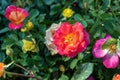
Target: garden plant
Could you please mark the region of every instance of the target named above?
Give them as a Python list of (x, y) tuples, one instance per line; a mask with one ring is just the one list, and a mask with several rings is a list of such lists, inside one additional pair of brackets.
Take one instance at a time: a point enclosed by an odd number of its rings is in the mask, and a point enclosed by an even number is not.
[(0, 80), (120, 80), (120, 22), (120, 0), (0, 0)]

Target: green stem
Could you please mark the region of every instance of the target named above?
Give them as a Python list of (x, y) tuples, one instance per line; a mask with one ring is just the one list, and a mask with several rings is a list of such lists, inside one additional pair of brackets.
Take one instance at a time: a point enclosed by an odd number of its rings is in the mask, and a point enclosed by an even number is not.
[(21, 66), (15, 63), (13, 64), (15, 65), (20, 68), (21, 68), (27, 72), (30, 72), (28, 70)]
[(5, 71), (5, 73), (18, 76), (26, 77), (31, 78), (35, 78), (37, 80), (42, 80), (34, 76), (21, 74), (12, 72), (9, 72)]
[(86, 0), (83, 0), (83, 5), (85, 13), (86, 15), (87, 11), (87, 4)]
[(5, 68), (7, 68), (13, 64), (15, 62), (13, 61), (7, 65), (5, 65)]
[(33, 72), (30, 71), (21, 66), (21, 65), (15, 63), (13, 64), (20, 68), (24, 70), (30, 74), (30, 75), (34, 76)]

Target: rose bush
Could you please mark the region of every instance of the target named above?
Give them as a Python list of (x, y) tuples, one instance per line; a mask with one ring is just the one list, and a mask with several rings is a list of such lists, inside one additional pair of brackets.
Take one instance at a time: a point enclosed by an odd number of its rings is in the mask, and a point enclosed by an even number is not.
[(0, 80), (113, 80), (119, 80), (120, 68), (119, 58), (120, 54), (120, 14), (120, 0), (0, 0), (0, 58)]

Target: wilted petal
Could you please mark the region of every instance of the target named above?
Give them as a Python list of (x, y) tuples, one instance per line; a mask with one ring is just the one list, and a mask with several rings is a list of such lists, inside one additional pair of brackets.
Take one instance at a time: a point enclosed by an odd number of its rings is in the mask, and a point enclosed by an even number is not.
[(117, 67), (119, 63), (119, 59), (118, 55), (114, 54), (116, 55), (108, 54), (103, 58), (103, 63), (106, 68), (116, 68)]
[(56, 47), (53, 43), (53, 35), (56, 30), (57, 30), (61, 23), (57, 24), (53, 23), (49, 29), (47, 30), (46, 30), (45, 43), (48, 49), (51, 51), (52, 55), (58, 54), (56, 53), (58, 52), (56, 48)]

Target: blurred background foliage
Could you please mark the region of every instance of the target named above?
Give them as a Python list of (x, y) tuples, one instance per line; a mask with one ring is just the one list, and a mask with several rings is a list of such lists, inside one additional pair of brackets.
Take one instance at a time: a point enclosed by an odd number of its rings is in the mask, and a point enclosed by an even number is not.
[[(11, 61), (11, 57), (6, 55), (6, 46), (10, 46), (13, 50), (14, 51), (13, 56), (13, 60), (18, 64), (24, 67), (29, 70), (33, 71), (35, 75), (43, 80), (86, 80), (90, 75), (94, 76), (96, 80), (111, 80), (114, 74), (119, 73), (120, 73), (120, 65), (118, 68), (114, 69), (106, 69), (103, 65), (101, 59), (97, 59), (93, 57), (92, 52), (92, 48), (96, 40), (100, 38), (104, 37), (105, 34), (109, 34), (116, 38), (118, 38), (120, 34), (120, 0), (0, 0), (0, 61), (5, 63), (6, 64), (10, 63)], [(44, 40), (46, 30), (50, 27), (52, 23), (66, 22), (64, 21), (66, 21), (72, 23), (77, 22), (75, 21), (81, 22), (84, 26), (86, 30), (90, 35), (90, 40), (91, 40), (90, 44), (86, 50), (82, 53), (78, 54), (76, 57), (71, 59), (63, 56), (57, 55), (52, 56), (50, 52), (44, 43), (45, 39)], [(19, 7), (21, 7), (25, 9), (29, 12), (29, 17), (24, 21), (25, 23), (28, 19), (29, 20), (33, 23), (34, 27), (29, 33), (27, 32), (22, 32), (18, 30), (13, 31), (8, 28), (8, 24), (9, 22), (5, 17), (4, 15), (6, 7), (10, 5), (15, 5)], [(31, 35), (31, 38), (34, 38), (39, 48), (39, 52), (38, 53), (26, 52), (28, 53), (23, 53), (21, 48), (23, 44), (21, 39), (29, 39), (27, 35)], [(74, 13), (72, 17), (65, 20), (63, 16), (62, 15), (62, 11), (66, 8), (70, 7), (74, 12)], [(7, 76), (5, 80), (33, 80), (35, 79), (28, 78), (18, 77), (20, 76), (5, 75)], [(10, 66), (7, 70), (13, 72), (28, 74), (25, 71), (19, 68), (14, 66)]]

